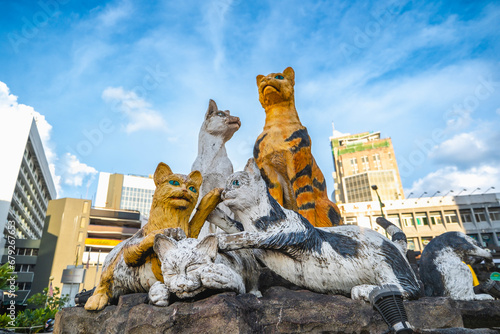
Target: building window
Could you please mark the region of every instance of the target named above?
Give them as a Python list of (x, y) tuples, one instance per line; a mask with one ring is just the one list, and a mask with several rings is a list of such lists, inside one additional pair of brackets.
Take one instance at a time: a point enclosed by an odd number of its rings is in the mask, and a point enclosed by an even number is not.
[(401, 224), (399, 216), (400, 215), (394, 214), (386, 216), (388, 217), (386, 218), (395, 225), (401, 228)]
[(465, 210), (460, 210), (460, 214), (462, 222), (465, 223), (471, 223), (473, 222), (472, 218), (472, 214), (470, 209), (463, 209)]
[(375, 154), (373, 155), (373, 159), (375, 167), (375, 168), (380, 169), (381, 169), (380, 155), (379, 154)]
[(477, 241), (479, 241), (478, 234), (467, 234), (467, 235)]
[(415, 216), (416, 221), (418, 226), (426, 225), (428, 226), (429, 224), (427, 216), (425, 212), (423, 213), (416, 213)]
[(369, 161), (368, 156), (364, 156), (360, 159), (362, 160), (363, 171), (368, 171), (369, 169)]
[(351, 158), (350, 161), (353, 172), (353, 174), (354, 174), (358, 173), (358, 169), (357, 160), (356, 158)]
[(346, 217), (345, 222), (346, 225), (357, 225), (357, 218), (355, 217)]
[(455, 210), (451, 210), (447, 211), (444, 211), (445, 222), (449, 224), (453, 224), (458, 223), (458, 218)]
[(78, 242), (82, 242), (83, 240), (83, 232), (79, 232), (78, 237)]
[(89, 212), (89, 202), (85, 201), (83, 204), (83, 212), (85, 213)]
[(407, 241), (408, 249), (411, 250), (415, 250), (415, 239), (413, 238), (408, 238)]
[(410, 214), (402, 214), (402, 218), (404, 226), (408, 227), (413, 226), (415, 226), (415, 222), (414, 221), (413, 216), (410, 212)]
[(482, 233), (481, 235), (483, 247), (494, 246), (493, 234), (491, 233)]
[(432, 239), (432, 237), (422, 237), (421, 240), (422, 238), (422, 243), (423, 247), (427, 246), (427, 245)]
[(500, 208), (496, 207), (498, 208), (489, 208), (489, 212), (490, 218), (492, 221), (500, 221)]
[(475, 209), (474, 212), (475, 217), (477, 222), (486, 222), (487, 220), (485, 210), (484, 208), (480, 209)]
[(443, 224), (443, 220), (441, 214), (441, 212), (437, 211), (435, 212), (430, 212), (430, 218), (432, 225), (441, 225)]
[(81, 217), (80, 228), (85, 228), (87, 224), (87, 218), (85, 217)]

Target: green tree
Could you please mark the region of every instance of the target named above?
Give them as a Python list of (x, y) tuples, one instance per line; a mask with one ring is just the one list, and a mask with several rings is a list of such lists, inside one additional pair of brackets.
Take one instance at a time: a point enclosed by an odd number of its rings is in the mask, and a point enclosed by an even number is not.
[[(17, 275), (13, 275), (13, 268), (8, 262), (0, 266), (0, 290), (2, 290), (6, 291), (10, 290), (10, 284), (9, 280), (11, 280), (11, 278), (17, 279)], [(17, 291), (17, 286), (16, 289)]]
[[(23, 333), (37, 333), (43, 330), (45, 324), (49, 319), (54, 318), (57, 312), (64, 307), (69, 300), (69, 296), (66, 295), (59, 297), (60, 290), (57, 286), (53, 292), (53, 296), (48, 296), (48, 288), (45, 288), (42, 293), (35, 294), (27, 300), (29, 306), (34, 307), (34, 309), (27, 309), (23, 312), (19, 312), (16, 316), (15, 323), (15, 327), (25, 327), (25, 329), (16, 329), (16, 332)], [(0, 316), (0, 325), (6, 326), (8, 323), (2, 324), (6, 321), (10, 321), (10, 318), (5, 318), (5, 316)]]

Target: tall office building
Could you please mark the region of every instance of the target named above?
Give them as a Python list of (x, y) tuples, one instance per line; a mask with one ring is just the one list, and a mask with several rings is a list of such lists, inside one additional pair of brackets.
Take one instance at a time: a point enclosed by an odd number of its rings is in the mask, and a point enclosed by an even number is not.
[(31, 115), (20, 112), (0, 111), (0, 155), (2, 159), (0, 179), (0, 252), (3, 252), (7, 236), (19, 239), (41, 239), (45, 217), (49, 200), (56, 198), (56, 191), (35, 119)]
[(35, 279), (32, 285), (33, 293), (41, 292), (48, 285), (50, 276), (54, 276), (53, 287), (60, 287), (63, 292), (71, 293), (70, 291), (64, 291), (61, 281), (64, 269), (69, 265), (76, 266), (76, 272), (85, 273), (83, 279), (83, 287), (73, 289), (72, 296), (82, 288), (91, 289), (99, 280), (104, 260), (111, 250), (120, 242), (130, 237), (139, 230), (141, 225), (139, 212), (133, 211), (91, 207), (91, 200), (68, 198), (49, 201), (46, 221), (36, 264), (35, 273)]
[(377, 185), (379, 194), (383, 200), (395, 200), (404, 198), (404, 194), (391, 140), (390, 138), (381, 138), (380, 132), (366, 132), (358, 134), (341, 136), (332, 136), (330, 139), (334, 161), (334, 178), (335, 200), (338, 203), (369, 202), (377, 199), (375, 191), (370, 187)]
[(132, 175), (114, 174), (102, 172), (99, 175), (95, 206), (96, 207), (115, 209), (136, 210), (140, 212), (142, 217), (147, 221), (152, 203), (152, 199), (155, 189), (154, 181), (152, 177), (148, 177)]

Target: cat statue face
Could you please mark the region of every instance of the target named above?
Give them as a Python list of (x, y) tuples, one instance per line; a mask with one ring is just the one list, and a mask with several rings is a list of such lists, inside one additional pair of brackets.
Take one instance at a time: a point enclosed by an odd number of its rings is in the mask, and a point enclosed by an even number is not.
[(191, 212), (194, 208), (197, 202), (199, 195), (199, 191), (202, 181), (202, 174), (198, 171), (193, 171), (188, 175), (176, 174), (172, 173), (171, 169), (164, 163), (160, 163), (157, 168), (154, 175), (154, 181), (156, 186), (156, 190), (153, 197), (152, 209), (153, 211), (156, 207), (167, 208), (173, 208), (179, 210), (185, 210)]
[(227, 142), (240, 127), (241, 123), (239, 117), (231, 116), (229, 110), (219, 110), (215, 101), (211, 100), (210, 99), (208, 109), (205, 116), (205, 120), (200, 131), (204, 131), (213, 136), (223, 138), (223, 142)]
[[(262, 178), (260, 172), (253, 159), (250, 159), (245, 168), (244, 171), (240, 171), (233, 174), (228, 178), (225, 188), (221, 195), (224, 204), (230, 208), (238, 217), (245, 217), (249, 216), (258, 217), (268, 214), (266, 206), (259, 205), (262, 200), (262, 195), (267, 193), (267, 187), (264, 180)], [(255, 229), (252, 225), (244, 224), (245, 220), (243, 218), (242, 222), (246, 231)], [(259, 212), (261, 207), (264, 207), (263, 212)]]
[(257, 75), (257, 83), (259, 94), (259, 100), (264, 109), (278, 103), (289, 101), (293, 101), (294, 97), (294, 85), (295, 83), (294, 78), (295, 74), (293, 68), (288, 67), (281, 73), (271, 73), (266, 76), (262, 75)]
[(217, 239), (214, 235), (210, 235), (201, 240), (192, 238), (188, 238), (177, 241), (163, 234), (160, 234), (155, 237), (154, 249), (161, 262), (161, 266), (164, 282), (164, 286), (168, 292), (173, 294), (182, 299), (191, 298), (208, 289), (227, 291), (234, 291), (240, 293), (245, 293), (245, 288), (242, 277), (226, 265), (216, 261), (218, 258), (218, 243)]

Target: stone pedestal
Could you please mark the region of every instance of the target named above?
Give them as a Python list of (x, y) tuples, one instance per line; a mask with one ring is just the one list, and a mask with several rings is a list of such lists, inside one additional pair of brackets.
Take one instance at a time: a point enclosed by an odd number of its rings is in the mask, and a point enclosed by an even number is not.
[[(147, 304), (147, 294), (135, 294), (122, 296), (117, 306), (109, 306), (100, 312), (89, 312), (81, 307), (66, 308), (57, 314), (55, 333), (149, 333), (241, 333), (384, 333), (388, 327), (377, 312), (367, 303), (340, 296), (323, 295), (306, 290), (292, 290), (282, 287), (272, 287), (265, 292), (263, 297), (259, 299), (250, 294), (238, 295), (231, 293), (223, 293), (193, 302), (176, 302), (167, 307), (157, 307)], [(446, 298), (423, 298), (416, 301), (404, 302), (410, 322), (420, 333), (480, 333), (484, 334), (499, 333), (492, 328), (500, 327), (500, 301), (457, 302)]]

